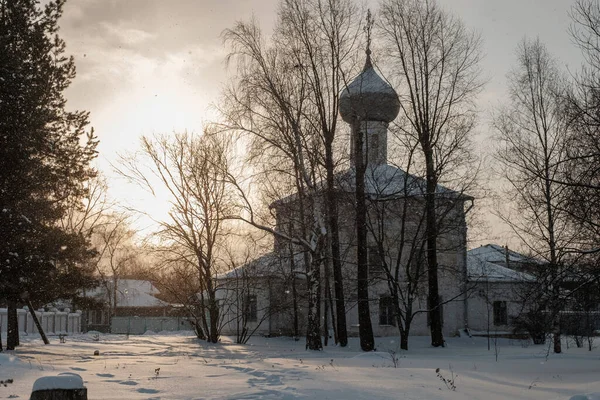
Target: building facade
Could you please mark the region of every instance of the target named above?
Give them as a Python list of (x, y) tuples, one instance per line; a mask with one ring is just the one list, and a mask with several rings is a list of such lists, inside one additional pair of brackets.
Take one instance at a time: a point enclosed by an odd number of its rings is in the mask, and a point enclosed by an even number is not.
[[(369, 280), (369, 302), (373, 331), (376, 336), (398, 336), (398, 325), (407, 323), (397, 317), (401, 314), (410, 317), (411, 334), (428, 335), (427, 274), (424, 225), (426, 181), (387, 163), (388, 124), (397, 117), (400, 105), (395, 90), (377, 74), (367, 53), (367, 61), (362, 73), (349, 84), (340, 96), (340, 116), (351, 126), (350, 167), (335, 174), (336, 199), (338, 214), (341, 258), (349, 335), (358, 335), (356, 237), (355, 199), (357, 162), (354, 147), (359, 133), (363, 138), (362, 164), (366, 165), (364, 186), (367, 205)], [(290, 330), (290, 319), (281, 316), (289, 313), (290, 302), (282, 301), (293, 291), (289, 282), (297, 282), (296, 277), (307, 270), (306, 250), (276, 236), (272, 252), (228, 275), (221, 294), (223, 318), (227, 321), (223, 333), (230, 334), (239, 329), (239, 315), (251, 320), (250, 327), (258, 333), (267, 335)], [(468, 327), (467, 313), (468, 307), (466, 236), (466, 214), (474, 198), (438, 185), (436, 192), (436, 217), (438, 221), (438, 262), (440, 295), (442, 300), (444, 335), (453, 335)], [(289, 237), (298, 237), (313, 221), (306, 221), (307, 215), (317, 219), (326, 210), (325, 183), (321, 182), (307, 201), (298, 193), (276, 201), (271, 206), (277, 216), (275, 230)], [(244, 292), (244, 298), (234, 310), (228, 305), (236, 298), (235, 278), (259, 263), (261, 272), (254, 279), (262, 283)], [(335, 308), (331, 285), (321, 284), (321, 317), (330, 321)], [(305, 304), (296, 305), (292, 314), (304, 322), (306, 316)], [(323, 254), (321, 278), (330, 273), (326, 249)], [(298, 294), (307, 287), (296, 283), (294, 289)], [(311, 212), (301, 212), (307, 203)], [(333, 325), (329, 322), (328, 330), (333, 332)]]

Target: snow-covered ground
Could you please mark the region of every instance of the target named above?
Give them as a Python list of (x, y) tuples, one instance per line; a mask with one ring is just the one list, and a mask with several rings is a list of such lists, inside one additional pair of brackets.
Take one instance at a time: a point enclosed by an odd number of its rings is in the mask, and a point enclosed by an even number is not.
[[(248, 345), (236, 345), (226, 337), (216, 346), (197, 340), (190, 333), (174, 335), (145, 335), (141, 336), (101, 335), (96, 342), (93, 335), (71, 336), (62, 344), (55, 338), (49, 346), (44, 346), (39, 339), (25, 338), (16, 352), (0, 353), (0, 382), (13, 378), (13, 383), (0, 386), (0, 398), (28, 398), (36, 378), (67, 372), (77, 373), (83, 378), (90, 399), (366, 399), (480, 399), (484, 400), (509, 399), (568, 399), (579, 394), (600, 392), (600, 350), (589, 351), (571, 347), (562, 354), (547, 356), (547, 347), (528, 345), (520, 341), (498, 339), (498, 361), (493, 347), (488, 351), (486, 338), (449, 338), (446, 348), (430, 348), (427, 337), (411, 337), (411, 351), (398, 351), (397, 338), (378, 338), (377, 343), (378, 353), (361, 353), (357, 339), (352, 339), (347, 349), (329, 346), (322, 352), (305, 351), (303, 341), (296, 342), (288, 338), (252, 338)], [(592, 395), (576, 398), (582, 400), (600, 398)]]

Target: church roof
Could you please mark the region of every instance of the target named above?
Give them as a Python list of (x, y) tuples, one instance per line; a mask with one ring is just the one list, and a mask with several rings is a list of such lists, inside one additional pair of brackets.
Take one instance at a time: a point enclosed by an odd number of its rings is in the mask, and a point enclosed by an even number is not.
[(342, 91), (339, 101), (339, 110), (343, 120), (350, 123), (357, 119), (362, 120), (392, 122), (398, 114), (400, 107), (398, 96), (394, 89), (384, 80), (379, 76), (373, 67), (370, 58), (370, 51), (367, 49), (367, 58), (365, 66), (362, 72)]
[[(425, 179), (415, 176), (406, 172), (400, 168), (386, 164), (379, 165), (369, 165), (366, 170), (365, 175), (365, 194), (372, 199), (378, 199), (383, 200), (396, 198), (424, 196), (426, 190), (426, 183)], [(355, 168), (352, 167), (335, 174), (334, 180), (336, 188), (342, 192), (351, 193), (355, 191), (356, 182), (355, 177)], [(474, 198), (466, 194), (449, 189), (441, 185), (437, 185), (437, 193), (438, 197), (454, 198), (459, 198), (463, 200), (471, 200)], [(272, 207), (292, 201), (297, 198), (297, 194), (293, 194), (275, 201), (270, 205)], [(321, 190), (326, 189), (326, 181), (317, 182), (317, 187)]]
[[(386, 164), (379, 165), (369, 165), (365, 172), (365, 194), (372, 197), (387, 198), (391, 198), (421, 196), (425, 194), (426, 190), (426, 183), (425, 179), (415, 176), (406, 172), (400, 168)], [(352, 167), (336, 175), (336, 181), (339, 188), (346, 192), (355, 192), (356, 179), (355, 176), (356, 170)], [(440, 196), (451, 197), (458, 197), (471, 198), (471, 197), (449, 189), (441, 185), (437, 185), (436, 193)]]

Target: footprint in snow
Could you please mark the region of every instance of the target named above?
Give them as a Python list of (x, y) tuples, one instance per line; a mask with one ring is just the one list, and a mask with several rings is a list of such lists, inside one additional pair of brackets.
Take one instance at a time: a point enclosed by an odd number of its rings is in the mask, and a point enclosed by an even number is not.
[(120, 381), (119, 383), (123, 385), (128, 385), (133, 386), (138, 385), (138, 382), (133, 381), (129, 380), (127, 381)]
[(159, 393), (159, 390), (153, 389), (144, 388), (140, 388), (136, 390), (138, 391), (136, 392), (147, 394), (154, 394)]

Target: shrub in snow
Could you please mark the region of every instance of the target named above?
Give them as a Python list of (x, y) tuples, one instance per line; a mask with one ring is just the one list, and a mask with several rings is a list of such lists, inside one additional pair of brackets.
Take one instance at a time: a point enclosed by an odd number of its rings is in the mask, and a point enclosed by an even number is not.
[(451, 367), (450, 366), (451, 377), (449, 378), (444, 377), (441, 372), (440, 368), (436, 368), (436, 373), (439, 379), (445, 384), (447, 388), (453, 391), (456, 391), (455, 378), (459, 375), (455, 375)]
[(523, 313), (513, 319), (512, 324), (514, 328), (514, 332), (517, 333), (527, 332), (531, 337), (534, 344), (544, 344), (547, 336), (551, 330), (551, 320), (546, 313), (544, 313), (538, 310), (533, 310)]
[(0, 380), (0, 385), (5, 386), (3, 387), (7, 387), (8, 384), (11, 384), (15, 381), (12, 379), (8, 379), (4, 380)]

